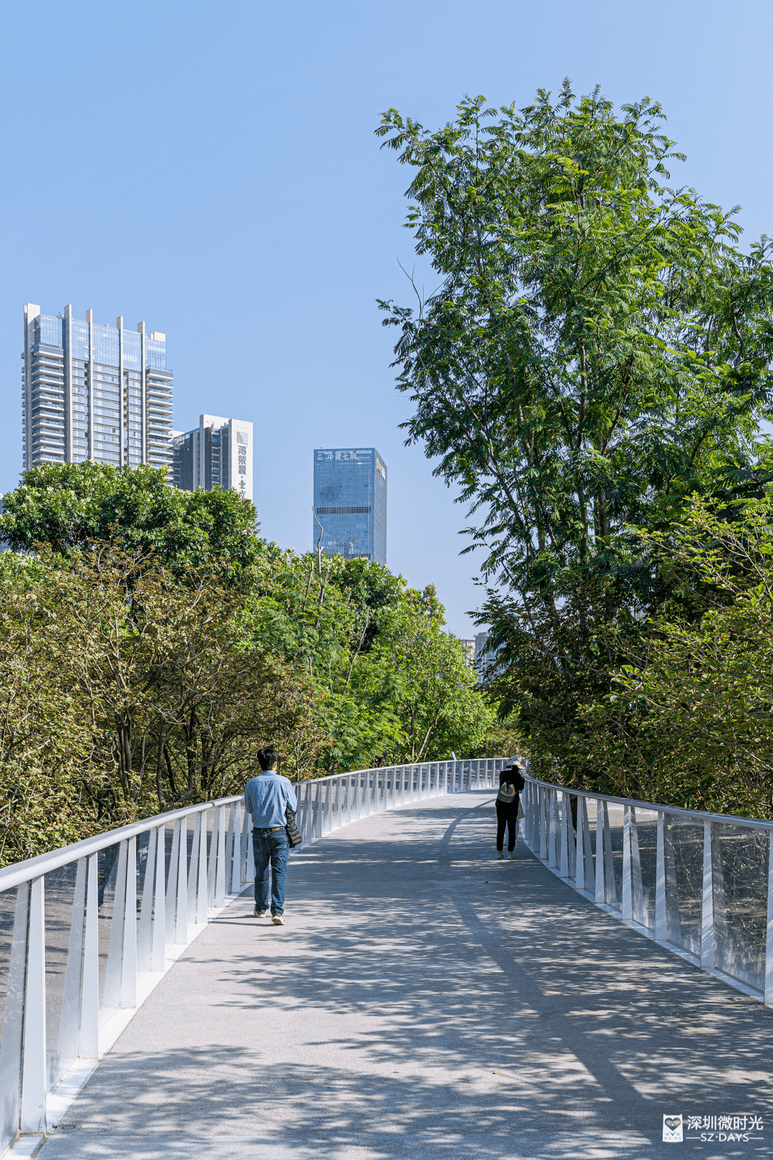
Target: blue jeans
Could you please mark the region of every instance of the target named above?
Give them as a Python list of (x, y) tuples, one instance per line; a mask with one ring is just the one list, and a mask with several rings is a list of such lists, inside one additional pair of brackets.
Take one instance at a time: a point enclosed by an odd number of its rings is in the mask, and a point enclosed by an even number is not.
[[(271, 915), (279, 915), (283, 913), (289, 842), (285, 827), (274, 831), (252, 829), (255, 870), (255, 904), (258, 909), (269, 909), (269, 889), (271, 896)], [(270, 871), (271, 873), (271, 884), (269, 888)]]

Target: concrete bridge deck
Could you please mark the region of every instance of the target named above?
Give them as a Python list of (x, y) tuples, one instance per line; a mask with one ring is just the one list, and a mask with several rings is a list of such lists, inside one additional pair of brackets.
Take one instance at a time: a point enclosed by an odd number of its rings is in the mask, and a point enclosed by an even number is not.
[[(495, 862), (492, 790), (427, 800), (353, 823), (291, 857), (285, 928), (252, 917), (252, 897), (246, 892), (195, 940), (142, 1007), (40, 1152), (41, 1160), (163, 1160), (193, 1157), (209, 1160), (498, 1160), (602, 1157), (649, 1160), (691, 1152), (704, 1158), (773, 1155), (773, 1013), (625, 927), (578, 895), (519, 845), (516, 861)], [(761, 1116), (765, 1127), (745, 1141), (662, 1142), (663, 1114)]]

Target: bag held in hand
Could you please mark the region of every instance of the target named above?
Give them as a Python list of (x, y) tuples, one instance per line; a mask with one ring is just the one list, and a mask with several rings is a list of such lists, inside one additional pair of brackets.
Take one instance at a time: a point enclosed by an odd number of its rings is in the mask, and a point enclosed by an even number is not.
[(296, 824), (296, 814), (287, 805), (286, 810), (286, 831), (288, 836), (288, 840), (290, 848), (294, 848), (302, 843), (302, 838)]

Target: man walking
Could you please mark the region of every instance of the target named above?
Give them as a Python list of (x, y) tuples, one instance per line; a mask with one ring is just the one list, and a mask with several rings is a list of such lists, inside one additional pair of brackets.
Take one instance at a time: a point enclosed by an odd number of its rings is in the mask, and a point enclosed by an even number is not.
[(255, 917), (264, 917), (269, 907), (269, 894), (273, 924), (284, 925), (283, 914), (287, 863), (289, 850), (286, 813), (288, 805), (293, 812), (297, 811), (297, 799), (290, 781), (277, 773), (278, 754), (275, 749), (268, 747), (257, 751), (261, 774), (247, 781), (244, 798), (246, 808), (251, 814), (253, 828), (252, 832), (255, 869)]

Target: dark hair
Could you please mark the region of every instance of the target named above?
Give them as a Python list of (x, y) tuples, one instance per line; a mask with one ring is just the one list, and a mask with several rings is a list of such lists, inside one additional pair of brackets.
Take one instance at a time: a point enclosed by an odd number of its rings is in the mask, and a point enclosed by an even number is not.
[(259, 750), (257, 754), (259, 764), (262, 771), (270, 770), (273, 766), (277, 764), (279, 759), (279, 754), (274, 748), (269, 746)]
[(519, 767), (515, 764), (505, 767), (500, 771), (499, 780), (500, 786), (507, 783), (514, 784), (520, 773)]

